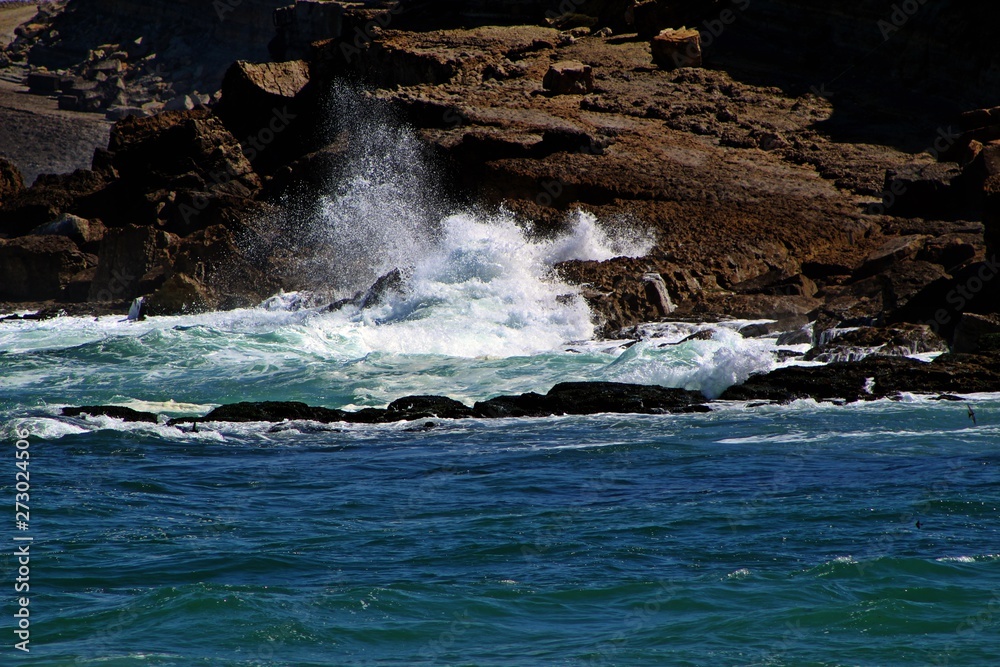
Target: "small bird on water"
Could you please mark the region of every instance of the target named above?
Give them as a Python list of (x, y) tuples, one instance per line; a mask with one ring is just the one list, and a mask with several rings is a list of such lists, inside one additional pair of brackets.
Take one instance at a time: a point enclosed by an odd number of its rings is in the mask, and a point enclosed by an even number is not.
[(970, 404), (967, 403), (968, 415), (968, 416), (972, 421), (975, 426), (977, 424), (976, 419), (975, 412)]

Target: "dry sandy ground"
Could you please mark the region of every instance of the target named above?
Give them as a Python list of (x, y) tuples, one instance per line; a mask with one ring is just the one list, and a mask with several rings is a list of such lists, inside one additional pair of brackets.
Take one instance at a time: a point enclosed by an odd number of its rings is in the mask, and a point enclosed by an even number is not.
[[(31, 95), (20, 82), (24, 75), (23, 69), (9, 68), (0, 72), (0, 156), (8, 158), (20, 168), (26, 183), (31, 183), (40, 173), (65, 173), (80, 168), (89, 168), (94, 148), (106, 146), (111, 124), (98, 114), (60, 111), (55, 97)], [(6, 45), (12, 37), (14, 28), (32, 17), (36, 10), (35, 5), (11, 5), (0, 2), (0, 44)]]

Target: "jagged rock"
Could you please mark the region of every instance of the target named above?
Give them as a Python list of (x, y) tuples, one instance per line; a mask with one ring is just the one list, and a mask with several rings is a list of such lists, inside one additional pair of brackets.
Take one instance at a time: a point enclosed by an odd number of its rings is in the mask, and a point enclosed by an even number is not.
[(775, 270), (731, 286), (732, 291), (742, 294), (759, 294), (777, 296), (801, 296), (812, 297), (816, 295), (818, 288), (815, 282), (804, 274), (797, 274), (790, 276), (779, 270)]
[(963, 193), (957, 185), (957, 180), (962, 174), (962, 170), (956, 163), (916, 163), (895, 169), (887, 170), (884, 182), (882, 212), (897, 216), (931, 218), (943, 218), (956, 215), (962, 208)]
[(32, 235), (6, 240), (0, 239), (0, 300), (13, 301), (43, 301), (62, 297), (63, 290), (74, 274), (94, 265), (95, 258), (80, 251), (71, 239), (61, 236), (38, 236)]
[(144, 226), (131, 225), (121, 228), (108, 230), (101, 242), (96, 273), (88, 294), (88, 301), (130, 301), (144, 292), (149, 287), (142, 284), (142, 279), (155, 265), (165, 260), (166, 249), (171, 243), (170, 235), (160, 230)]
[(368, 308), (382, 304), (390, 294), (397, 293), (404, 287), (405, 281), (401, 272), (397, 269), (393, 269), (392, 271), (378, 278), (372, 286), (363, 296), (358, 303), (359, 308)]
[(951, 277), (939, 265), (928, 262), (916, 261), (904, 261), (896, 264), (882, 276), (884, 286), (883, 297), (883, 308), (890, 312), (907, 308), (911, 320), (915, 311), (914, 306), (925, 306), (925, 317), (919, 317), (919, 322), (933, 318), (933, 304), (913, 304), (913, 300), (923, 294), (928, 287), (936, 283), (942, 283)]
[(822, 345), (810, 349), (805, 355), (804, 360), (825, 362), (858, 360), (872, 355), (895, 356), (905, 356), (933, 352), (948, 352), (948, 343), (928, 325), (915, 325), (901, 324), (889, 327), (864, 327), (840, 331), (834, 330), (832, 338), (828, 338)]
[(984, 315), (973, 313), (963, 313), (955, 329), (953, 340), (953, 348), (955, 353), (974, 353), (979, 351), (984, 337), (993, 336), (1000, 334), (1000, 315)]
[(699, 31), (692, 29), (683, 28), (681, 29), (667, 29), (662, 31), (651, 40), (650, 44), (653, 61), (656, 65), (663, 69), (671, 70), (684, 67), (702, 67), (701, 37)]
[(21, 192), (24, 188), (23, 179), (19, 169), (10, 161), (0, 156), (0, 203), (11, 196)]
[(833, 363), (823, 366), (808, 367), (794, 366), (777, 369), (769, 373), (751, 376), (744, 384), (728, 388), (720, 398), (724, 400), (763, 401), (787, 401), (809, 398), (822, 401), (838, 400), (855, 401), (891, 397), (903, 392), (936, 394), (951, 393), (994, 392), (1000, 390), (1000, 356), (945, 354), (928, 363), (904, 357), (871, 356), (859, 361)]
[(64, 236), (70, 239), (86, 252), (96, 254), (100, 251), (100, 243), (107, 230), (100, 220), (91, 220), (67, 213), (50, 223), (38, 227), (31, 232), (36, 235), (53, 235)]
[(545, 75), (543, 82), (543, 87), (554, 95), (577, 94), (586, 94), (592, 92), (594, 88), (594, 81), (592, 69), (589, 65), (576, 61), (561, 61), (551, 65)]
[(905, 236), (892, 238), (884, 243), (881, 247), (869, 254), (861, 265), (853, 274), (856, 279), (865, 278), (883, 272), (895, 263), (913, 259), (923, 250), (930, 237), (925, 235), (909, 235)]
[(218, 306), (218, 301), (215, 296), (198, 281), (185, 273), (175, 273), (154, 292), (149, 296), (146, 302), (148, 315), (167, 315), (188, 314), (208, 311), (214, 309)]
[[(768, 336), (776, 333), (780, 334), (779, 341), (784, 337), (785, 342), (779, 342), (780, 345), (790, 345), (798, 343), (788, 341), (798, 337), (797, 334), (803, 330), (809, 328), (809, 321), (807, 316), (799, 316), (766, 322), (747, 325), (740, 328), (737, 333), (746, 338), (752, 338)], [(810, 339), (801, 342), (811, 342), (811, 332)]]
[(283, 402), (267, 401), (258, 403), (244, 402), (219, 406), (201, 418), (183, 418), (171, 420), (171, 426), (182, 423), (223, 422), (277, 422), (287, 420), (306, 420), (327, 423), (344, 421), (345, 412), (326, 408), (312, 407), (300, 402)]

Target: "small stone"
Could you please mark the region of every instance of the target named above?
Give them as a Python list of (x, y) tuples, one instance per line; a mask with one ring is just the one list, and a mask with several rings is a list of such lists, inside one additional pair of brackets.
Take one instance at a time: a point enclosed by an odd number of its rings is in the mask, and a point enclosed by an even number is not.
[(653, 62), (658, 66), (664, 69), (671, 70), (684, 67), (702, 67), (702, 55), (700, 35), (697, 30), (685, 28), (679, 29), (665, 29), (650, 41)]
[(589, 65), (576, 61), (563, 61), (552, 64), (543, 80), (543, 88), (557, 95), (566, 94), (585, 94), (593, 92), (594, 82), (592, 69)]

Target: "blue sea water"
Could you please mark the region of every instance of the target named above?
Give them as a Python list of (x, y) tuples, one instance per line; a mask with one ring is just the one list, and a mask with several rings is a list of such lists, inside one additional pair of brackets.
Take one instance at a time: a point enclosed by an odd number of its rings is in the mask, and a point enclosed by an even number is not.
[[(546, 390), (567, 379), (653, 383), (719, 395), (726, 387), (783, 363), (774, 338), (745, 339), (737, 331), (743, 323), (714, 323), (712, 339), (683, 339), (708, 326), (688, 323), (647, 324), (623, 341), (599, 341), (579, 288), (564, 284), (552, 273), (559, 260), (640, 256), (650, 248), (646, 237), (627, 221), (606, 222), (578, 213), (568, 232), (539, 239), (502, 211), (440, 214), (412, 199), (429, 172), (404, 128), (385, 122), (370, 129), (371, 153), (363, 152), (347, 183), (308, 210), (309, 244), (316, 252), (303, 267), (343, 291), (364, 286), (364, 282), (392, 267), (404, 267), (407, 288), (374, 307), (329, 313), (311, 309), (317, 294), (279, 294), (256, 309), (123, 321), (120, 317), (0, 323), (0, 505), (8, 508), (0, 553), (0, 665), (896, 666), (1000, 664), (1000, 395), (969, 396), (979, 423), (971, 424), (965, 405), (920, 397), (838, 406), (807, 401), (780, 406), (715, 403), (713, 413), (678, 415), (598, 415), (524, 420), (422, 420), (398, 425), (204, 424), (198, 430), (107, 418), (62, 417), (61, 407), (110, 403), (169, 416), (206, 414), (214, 406), (241, 400), (297, 400), (334, 408), (382, 406), (406, 394), (443, 394), (468, 403), (502, 394)], [(30, 654), (17, 651), (17, 537), (30, 537)], [(16, 446), (20, 429), (30, 433), (30, 529), (15, 528)], [(360, 286), (343, 281), (365, 266)]]

